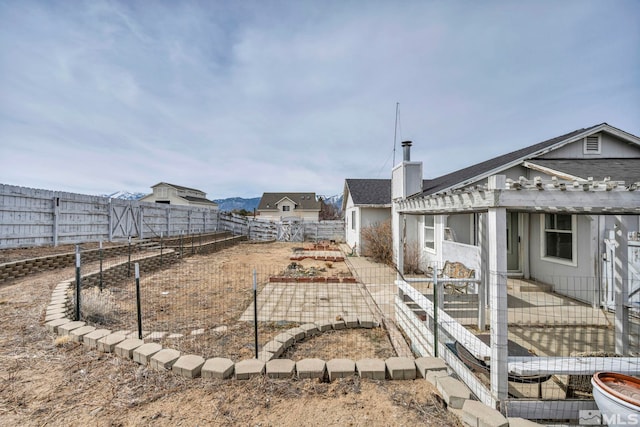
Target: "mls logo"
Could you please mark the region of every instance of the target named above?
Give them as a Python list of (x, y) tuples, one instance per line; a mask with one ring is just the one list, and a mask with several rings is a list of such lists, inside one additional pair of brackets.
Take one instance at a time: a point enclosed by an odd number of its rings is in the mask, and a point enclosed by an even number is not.
[(599, 426), (602, 425), (602, 418), (599, 410), (579, 410), (579, 425), (595, 425)]
[(579, 410), (579, 425), (596, 425), (619, 426), (636, 426), (640, 425), (640, 413), (602, 413), (597, 410)]

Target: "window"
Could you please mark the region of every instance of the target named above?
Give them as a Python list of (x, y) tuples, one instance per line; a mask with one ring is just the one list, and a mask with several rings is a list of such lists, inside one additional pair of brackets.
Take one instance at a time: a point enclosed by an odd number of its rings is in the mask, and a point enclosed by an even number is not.
[(435, 217), (432, 215), (424, 215), (424, 247), (433, 251), (435, 251)]
[(600, 135), (591, 135), (593, 136), (588, 136), (584, 139), (583, 150), (583, 154), (600, 154), (601, 150)]
[(283, 212), (287, 212), (290, 211), (290, 206), (286, 205), (284, 206), (282, 206), (282, 210)]
[(355, 226), (356, 218), (356, 214), (355, 210), (351, 212), (351, 229), (354, 230), (356, 229), (356, 224)]
[(550, 258), (575, 264), (575, 247), (576, 243), (575, 220), (575, 216), (567, 214), (545, 214), (542, 231), (542, 254), (543, 258)]

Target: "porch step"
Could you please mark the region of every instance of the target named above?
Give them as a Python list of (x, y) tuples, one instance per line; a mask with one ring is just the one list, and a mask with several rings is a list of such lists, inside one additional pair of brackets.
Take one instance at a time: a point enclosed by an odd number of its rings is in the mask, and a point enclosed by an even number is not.
[(511, 281), (510, 279), (509, 289), (515, 292), (553, 292), (553, 286), (548, 284), (530, 282), (517, 280)]

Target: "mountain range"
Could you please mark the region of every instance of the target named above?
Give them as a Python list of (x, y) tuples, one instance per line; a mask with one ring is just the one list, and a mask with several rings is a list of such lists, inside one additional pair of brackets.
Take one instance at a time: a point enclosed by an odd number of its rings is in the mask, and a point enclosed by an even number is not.
[[(220, 211), (224, 211), (245, 210), (251, 212), (258, 207), (261, 197), (248, 198), (236, 197), (231, 197), (229, 198), (212, 200), (219, 205)], [(146, 195), (148, 193), (140, 193), (125, 191), (119, 191), (109, 194), (102, 194), (101, 197), (114, 198), (128, 200), (138, 200)], [(343, 198), (342, 193), (338, 195), (328, 196), (318, 196), (324, 199), (325, 203), (334, 205), (338, 211), (341, 211)]]

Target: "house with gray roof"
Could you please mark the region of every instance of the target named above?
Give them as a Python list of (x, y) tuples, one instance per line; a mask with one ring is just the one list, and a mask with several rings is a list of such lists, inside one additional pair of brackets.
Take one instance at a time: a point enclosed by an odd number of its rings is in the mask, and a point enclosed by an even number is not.
[(140, 201), (145, 202), (165, 204), (182, 205), (194, 206), (217, 210), (218, 204), (206, 198), (206, 193), (200, 190), (164, 182), (161, 182), (151, 187), (154, 192), (141, 198)]
[[(505, 188), (514, 190), (538, 186), (539, 192), (509, 192), (509, 197), (522, 196), (522, 201), (506, 210), (506, 274), (510, 276), (536, 280), (550, 285), (554, 291), (589, 304), (611, 306), (614, 299), (611, 283), (611, 234), (617, 232), (614, 216), (589, 207), (603, 196), (602, 191), (610, 195), (611, 205), (620, 197), (637, 201), (636, 206), (640, 207), (640, 156), (640, 138), (605, 123), (567, 133), (458, 170), (424, 182), (417, 175), (411, 179), (416, 184), (404, 193), (393, 190), (406, 184), (392, 184), (394, 206), (402, 204), (396, 211), (403, 216), (404, 232), (399, 229), (399, 219), (394, 220), (396, 239), (404, 233), (407, 237), (404, 246), (415, 245), (421, 249), (421, 264), (426, 268), (431, 265), (442, 265), (447, 261), (457, 261), (478, 272), (482, 269), (480, 247), (482, 231), (481, 223), (486, 220), (486, 209), (473, 204), (485, 199), (490, 178), (503, 177)], [(637, 210), (627, 209), (624, 216), (630, 236), (638, 236), (640, 221)], [(400, 165), (393, 170), (394, 180), (409, 168)], [(578, 284), (569, 277), (593, 277), (597, 279)], [(633, 283), (640, 289), (640, 265)], [(640, 302), (640, 291), (631, 295)], [(409, 172), (421, 175), (421, 167)], [(576, 203), (579, 198), (580, 207), (565, 207)], [(616, 189), (627, 189), (625, 193), (616, 193)], [(403, 161), (409, 166), (419, 162)], [(619, 206), (609, 206), (612, 213)], [(579, 189), (583, 192), (568, 191)]]
[(389, 220), (391, 216), (391, 179), (346, 179), (344, 184), (343, 201), (342, 209), (345, 216), (345, 241), (357, 254), (364, 254), (364, 247), (361, 237), (361, 230), (366, 227)]
[(275, 221), (291, 220), (312, 221), (319, 221), (319, 217), (322, 203), (316, 196), (315, 192), (265, 192), (262, 196), (257, 208), (257, 219)]

